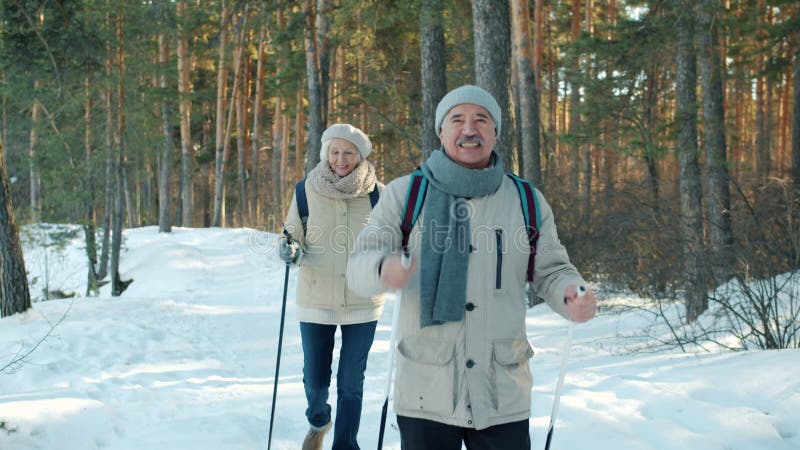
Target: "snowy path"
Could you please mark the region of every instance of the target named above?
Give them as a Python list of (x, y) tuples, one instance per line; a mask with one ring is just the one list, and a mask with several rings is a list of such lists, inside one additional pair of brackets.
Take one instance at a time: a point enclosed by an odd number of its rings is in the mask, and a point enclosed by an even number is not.
[[(67, 315), (44, 343), (17, 369), (0, 375), (0, 450), (168, 449), (179, 450), (266, 449), (284, 274), (284, 267), (271, 250), (272, 236), (252, 230), (178, 229), (171, 235), (158, 234), (153, 227), (127, 231), (122, 276), (136, 279), (121, 298), (111, 298), (105, 290), (100, 297), (59, 300), (37, 303), (31, 312), (0, 320), (0, 367), (35, 344), (68, 309)], [(618, 355), (624, 345), (613, 339), (619, 328), (638, 326), (636, 317), (603, 316), (578, 329), (552, 449), (755, 449), (800, 450), (800, 351), (725, 353), (694, 355), (674, 353)], [(293, 306), (295, 271), (291, 276), (273, 449), (297, 450), (306, 430), (299, 333)], [(534, 346), (534, 411), (531, 423), (535, 449), (543, 448), (566, 323), (541, 305), (528, 313), (529, 337)], [(388, 304), (379, 326), (368, 365), (360, 440), (362, 448), (375, 448), (382, 401), (392, 304)], [(79, 240), (59, 258), (49, 258), (64, 290), (79, 290), (84, 268)], [(399, 434), (389, 427), (383, 448), (399, 450)], [(35, 250), (25, 250), (33, 274), (43, 265)]]

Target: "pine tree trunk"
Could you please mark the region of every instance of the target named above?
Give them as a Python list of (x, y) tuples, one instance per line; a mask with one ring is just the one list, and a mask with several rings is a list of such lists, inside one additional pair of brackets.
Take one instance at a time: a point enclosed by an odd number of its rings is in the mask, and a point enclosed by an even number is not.
[[(236, 135), (237, 151), (237, 167), (238, 195), (237, 208), (239, 219), (239, 226), (244, 227), (248, 216), (247, 201), (247, 174), (246, 170), (247, 158), (247, 126), (246, 105), (248, 96), (246, 90), (248, 74), (249, 70), (242, 70), (240, 75), (242, 78), (238, 86), (239, 90), (236, 99), (236, 125), (237, 131)], [(249, 67), (249, 58), (245, 57), (241, 51), (239, 64), (243, 65), (245, 68)]]
[(95, 198), (95, 172), (92, 165), (93, 148), (92, 143), (92, 119), (93, 105), (91, 95), (91, 79), (88, 75), (84, 77), (85, 98), (84, 121), (84, 158), (86, 166), (85, 170), (84, 217), (83, 229), (84, 229), (86, 251), (88, 262), (86, 296), (96, 290), (98, 285), (97, 270), (97, 255), (94, 202)]
[(698, 63), (700, 72), (704, 125), (705, 160), (707, 175), (707, 206), (709, 226), (709, 253), (713, 275), (716, 283), (720, 284), (725, 281), (731, 273), (733, 262), (732, 246), (733, 236), (730, 213), (731, 209), (725, 126), (723, 87), (717, 30), (719, 21), (718, 12), (719, 3), (715, 0), (701, 0), (697, 5), (697, 21)]
[(283, 114), (281, 138), (282, 137), (280, 157), (280, 168), (281, 204), (283, 204), (285, 193), (285, 188), (288, 183), (288, 159), (290, 136), (290, 119), (289, 114)]
[(223, 141), (223, 145), (222, 158), (220, 163), (217, 167), (217, 175), (215, 189), (215, 198), (220, 200), (215, 205), (219, 205), (219, 208), (215, 208), (215, 217), (220, 217), (219, 226), (228, 226), (230, 220), (226, 218), (224, 198), (225, 189), (224, 182), (225, 172), (230, 152), (230, 144), (234, 123), (235, 114), (238, 105), (237, 101), (240, 96), (239, 88), (243, 74), (243, 40), (246, 27), (246, 22), (247, 16), (245, 11), (242, 20), (237, 27), (237, 39), (234, 50), (235, 52), (233, 57), (234, 69), (233, 85), (231, 91), (231, 96)]
[(265, 20), (259, 32), (258, 55), (258, 60), (256, 70), (256, 87), (253, 102), (253, 121), (251, 139), (251, 179), (250, 200), (251, 220), (256, 221), (260, 220), (260, 182), (261, 177), (260, 162), (261, 145), (263, 132), (263, 122), (262, 118), (264, 93), (266, 46), (267, 21)]
[(186, 227), (191, 227), (193, 214), (192, 199), (192, 147), (191, 124), (192, 90), (190, 82), (191, 70), (190, 59), (188, 53), (188, 39), (185, 22), (186, 18), (186, 0), (177, 0), (178, 41), (177, 45), (178, 67), (179, 112), (180, 116), (181, 148), (181, 173), (180, 177), (181, 183), (180, 187), (181, 209), (181, 226)]
[[(107, 276), (109, 267), (111, 229), (110, 225), (114, 206), (115, 190), (115, 182), (113, 132), (114, 128), (113, 105), (113, 96), (111, 88), (107, 87), (104, 92), (105, 122), (105, 142), (106, 158), (105, 177), (106, 181), (105, 188), (103, 222), (103, 236), (101, 253), (97, 276), (99, 280), (103, 280)], [(109, 80), (112, 75), (112, 52), (110, 44), (106, 44), (106, 58), (104, 62), (104, 67), (106, 76)], [(110, 19), (108, 19), (110, 26)]]
[[(31, 127), (29, 137), (29, 166), (30, 188), (30, 200), (31, 218), (34, 223), (38, 223), (41, 219), (41, 181), (38, 168), (39, 136), (38, 128), (41, 117), (42, 106), (36, 97), (33, 101), (31, 111)], [(34, 92), (38, 93), (42, 83), (39, 79), (34, 82)]]
[[(794, 71), (793, 77), (794, 79), (794, 106), (792, 126), (792, 177), (795, 190), (800, 194), (800, 45), (795, 50), (793, 69)], [(796, 31), (800, 34), (800, 28)]]
[(423, 0), (420, 18), (421, 78), (422, 110), (420, 128), (420, 132), (422, 139), (422, 160), (427, 159), (431, 152), (440, 147), (440, 141), (435, 126), (435, 110), (440, 100), (447, 93), (446, 78), (446, 65), (443, 23), (443, 0)]
[(302, 87), (296, 92), (295, 124), (295, 152), (293, 174), (293, 179), (299, 179), (303, 177), (304, 148), (303, 146), (304, 138), (303, 140), (304, 132), (303, 125), (304, 121), (303, 108), (303, 90)]
[(127, 163), (127, 156), (123, 153), (122, 166), (123, 185), (125, 204), (125, 210), (127, 218), (128, 227), (132, 228), (139, 226), (139, 221), (137, 220), (140, 216), (138, 210), (138, 204), (135, 202), (132, 194), (133, 190), (129, 182)]
[[(172, 221), (171, 214), (171, 189), (170, 189), (172, 174), (173, 148), (173, 138), (171, 118), (171, 110), (169, 104), (165, 98), (161, 99), (162, 131), (164, 140), (162, 146), (159, 169), (159, 218), (158, 220), (160, 232), (171, 232)], [(158, 35), (159, 51), (159, 61), (165, 70), (160, 76), (160, 87), (162, 91), (162, 95), (166, 95), (167, 84), (166, 67), (169, 62), (168, 44), (164, 34)]]
[(223, 201), (224, 173), (225, 129), (225, 115), (227, 84), (226, 63), (227, 33), (228, 11), (226, 1), (222, 0), (220, 26), (220, 34), (218, 52), (217, 87), (216, 106), (216, 116), (215, 163), (214, 204), (213, 213), (212, 226), (217, 227), (221, 226)]
[(124, 46), (122, 26), (123, 18), (120, 12), (116, 18), (117, 56), (116, 62), (118, 71), (117, 92), (117, 108), (116, 127), (113, 135), (115, 152), (114, 161), (115, 192), (112, 219), (112, 233), (110, 271), (112, 277), (111, 282), (111, 290), (112, 296), (120, 296), (126, 287), (120, 278), (119, 271), (122, 239), (123, 219), (126, 201), (124, 181), (124, 103), (125, 94), (123, 81), (125, 73), (123, 45)]
[(283, 141), (283, 99), (277, 96), (274, 100), (275, 108), (273, 117), (272, 132), (272, 195), (273, 215), (282, 223), (284, 218), (282, 201), (283, 193), (283, 187), (281, 183), (281, 145)]
[(31, 308), (31, 301), (26, 273), (24, 260), (15, 217), (9, 181), (5, 164), (5, 154), (2, 141), (0, 141), (0, 317), (4, 317), (25, 311)]
[[(645, 133), (644, 140), (646, 149), (653, 148), (653, 141), (652, 130), (654, 130), (654, 110), (656, 106), (655, 77), (655, 70), (650, 66), (645, 73), (646, 79), (644, 85), (646, 86), (644, 96), (644, 110), (643, 117)], [(645, 151), (645, 159), (647, 167), (648, 179), (651, 196), (651, 203), (654, 208), (654, 213), (658, 214), (660, 207), (659, 196), (660, 198), (660, 180), (657, 157), (652, 151)]]
[(537, 102), (541, 101), (542, 89), (542, 76), (541, 76), (543, 61), (543, 55), (544, 17), (544, 0), (534, 0), (533, 49), (533, 69), (535, 80), (535, 91), (538, 93)]
[[(581, 180), (582, 184), (581, 189), (581, 222), (589, 224), (591, 216), (593, 173), (593, 149), (596, 145), (592, 142), (586, 142), (582, 144), (581, 171)], [(593, 5), (593, 0), (585, 0), (584, 14), (585, 16), (585, 29), (588, 35), (594, 36)], [(594, 62), (587, 58), (584, 65), (584, 76), (588, 79), (592, 79), (595, 69)]]
[[(206, 176), (201, 178), (202, 182), (201, 197), (203, 208), (203, 227), (210, 227), (212, 223), (212, 213), (211, 202), (212, 204), (211, 184), (214, 177), (214, 169), (209, 161), (203, 164), (203, 171)], [(202, 139), (203, 153), (208, 152), (211, 147), (211, 136), (212, 122), (210, 110), (211, 109), (210, 102), (204, 100), (203, 105), (203, 114)]]
[[(248, 137), (250, 132), (248, 128), (249, 124), (248, 107), (250, 96), (249, 88), (250, 84), (250, 74), (252, 63), (250, 56), (242, 52), (240, 58), (242, 58), (241, 82), (239, 84), (239, 95), (236, 101), (236, 123), (237, 169), (239, 184), (239, 196), (237, 205), (239, 213), (239, 226), (247, 226), (250, 217), (250, 213), (247, 190), (250, 183), (250, 175), (247, 171), (247, 164), (250, 158), (249, 151), (249, 141)], [(240, 43), (244, 47), (244, 40)]]
[[(769, 174), (770, 169), (769, 164), (768, 136), (769, 131), (767, 123), (767, 112), (768, 108), (767, 95), (769, 88), (767, 85), (765, 71), (766, 59), (763, 52), (757, 52), (756, 61), (756, 129), (755, 160), (756, 173), (759, 179), (759, 183), (763, 183)], [(764, 14), (765, 5), (763, 0), (759, 0), (758, 3), (757, 34), (763, 38), (764, 18), (759, 15)]]
[(320, 117), (321, 129), (327, 128), (328, 119), (328, 95), (330, 59), (330, 40), (329, 36), (330, 28), (330, 22), (328, 18), (328, 14), (334, 7), (330, 0), (317, 0), (316, 11), (316, 34), (317, 56), (319, 71), (320, 101)]
[[(576, 197), (580, 195), (580, 188), (581, 148), (578, 137), (580, 130), (580, 119), (579, 108), (581, 96), (580, 91), (581, 87), (575, 80), (580, 70), (580, 57), (576, 57), (573, 66), (573, 70), (574, 74), (569, 86), (570, 90), (569, 103), (569, 132), (572, 136), (572, 141), (570, 144), (570, 163), (565, 169), (573, 171), (566, 176), (570, 181), (570, 193)], [(580, 0), (572, 0), (571, 25), (571, 38), (574, 43), (580, 38), (581, 15), (580, 8)]]
[(702, 240), (703, 232), (700, 173), (698, 157), (697, 132), (696, 88), (697, 79), (695, 64), (693, 27), (691, 15), (684, 12), (691, 9), (691, 5), (679, 0), (673, 2), (678, 17), (676, 24), (676, 123), (679, 134), (678, 145), (680, 172), (680, 189), (681, 223), (683, 238), (683, 263), (685, 280), (686, 322), (693, 323), (707, 307), (707, 294), (703, 274), (703, 249)]
[(501, 109), (502, 123), (501, 131), (495, 148), (500, 155), (504, 167), (510, 171), (513, 167), (512, 163), (511, 134), (512, 124), (509, 104), (510, 38), (509, 7), (508, 0), (472, 0), (473, 28), (475, 46), (475, 58), (476, 84), (485, 89), (494, 97)]
[(540, 124), (538, 98), (533, 67), (533, 54), (531, 46), (529, 27), (530, 20), (527, 0), (511, 0), (512, 10), (512, 24), (517, 71), (516, 77), (519, 88), (519, 113), (518, 121), (520, 125), (521, 137), (522, 159), (521, 163), (523, 176), (531, 181), (537, 186), (541, 186), (542, 181), (541, 174), (539, 131)]
[(304, 0), (304, 6), (303, 10), (306, 17), (305, 35), (306, 71), (308, 87), (308, 124), (306, 160), (306, 174), (318, 164), (321, 144), (320, 140), (323, 131), (322, 112), (322, 95), (319, 69), (317, 65), (317, 52), (315, 34), (315, 26), (314, 0)]
[[(0, 141), (7, 142), (8, 122), (8, 93), (3, 89), (2, 96), (2, 117), (0, 127)], [(7, 75), (5, 71), (1, 71), (0, 74), (0, 82), (3, 86), (7, 84)]]

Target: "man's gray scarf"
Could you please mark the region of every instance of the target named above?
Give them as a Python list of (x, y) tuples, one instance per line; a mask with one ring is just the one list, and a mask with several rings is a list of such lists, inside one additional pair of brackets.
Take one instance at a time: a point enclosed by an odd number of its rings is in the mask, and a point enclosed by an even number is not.
[(422, 231), (420, 290), (421, 328), (446, 322), (462, 320), (466, 301), (467, 272), (470, 249), (470, 221), (473, 212), (466, 199), (494, 194), (501, 185), (504, 174), (502, 164), (497, 154), (493, 152), (490, 167), (483, 169), (469, 169), (455, 162), (447, 156), (443, 150), (433, 152), (426, 162), (422, 164), (421, 169), (429, 183), (424, 204), (424, 227)]

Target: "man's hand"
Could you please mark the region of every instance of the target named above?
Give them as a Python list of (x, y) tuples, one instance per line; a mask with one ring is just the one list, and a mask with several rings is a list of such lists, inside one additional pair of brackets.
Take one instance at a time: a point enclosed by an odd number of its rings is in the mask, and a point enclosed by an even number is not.
[(392, 254), (384, 257), (380, 270), (380, 280), (385, 287), (391, 289), (404, 289), (408, 284), (412, 275), (415, 270), (417, 265), (416, 260), (412, 259), (409, 267), (403, 267), (402, 262), (402, 258), (400, 254)]
[(575, 285), (570, 285), (565, 289), (564, 298), (567, 312), (572, 321), (579, 323), (586, 322), (596, 316), (597, 308), (597, 304), (594, 292)]

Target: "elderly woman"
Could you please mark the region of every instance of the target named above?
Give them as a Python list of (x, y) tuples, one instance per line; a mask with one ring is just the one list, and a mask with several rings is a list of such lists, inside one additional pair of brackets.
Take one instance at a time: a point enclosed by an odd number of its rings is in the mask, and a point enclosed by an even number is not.
[(364, 375), (369, 351), (383, 306), (383, 297), (361, 297), (348, 290), (345, 276), (349, 257), (353, 250), (355, 238), (369, 220), (372, 204), (370, 194), (374, 189), (383, 190), (383, 185), (377, 182), (374, 167), (366, 158), (373, 149), (370, 140), (361, 130), (348, 124), (334, 124), (323, 133), (319, 164), (309, 173), (305, 181), (308, 217), (305, 224), (300, 216), (296, 191), (284, 225), (292, 239), (282, 238), (278, 253), (285, 262), (300, 265), (296, 298), (304, 357), (303, 380), (308, 407), (305, 414), (311, 426), (302, 446), (303, 450), (321, 449), (324, 436), (331, 426), (331, 406), (327, 403), (336, 328), (341, 326), (341, 342), (337, 378), (337, 406), (332, 450), (359, 449), (357, 438), (361, 413)]

